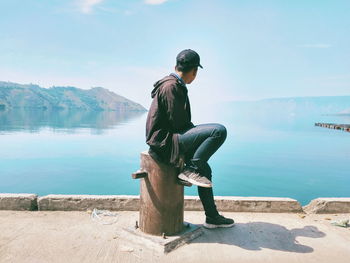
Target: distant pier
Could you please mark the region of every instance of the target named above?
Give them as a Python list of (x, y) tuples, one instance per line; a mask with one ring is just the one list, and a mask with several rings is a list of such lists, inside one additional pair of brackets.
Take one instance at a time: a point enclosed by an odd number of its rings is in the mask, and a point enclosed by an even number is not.
[(315, 126), (323, 127), (331, 129), (341, 130), (345, 131), (350, 132), (350, 124), (342, 124), (326, 123), (315, 123)]

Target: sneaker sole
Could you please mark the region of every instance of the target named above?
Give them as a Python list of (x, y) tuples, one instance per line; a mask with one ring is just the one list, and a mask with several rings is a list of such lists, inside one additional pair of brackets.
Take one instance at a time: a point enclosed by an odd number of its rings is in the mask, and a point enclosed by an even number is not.
[(225, 228), (233, 227), (234, 225), (234, 223), (230, 224), (215, 225), (215, 224), (204, 223), (203, 225), (204, 227), (209, 229), (220, 228), (220, 227)]
[(191, 185), (193, 184), (189, 182), (181, 179), (179, 177), (177, 182), (180, 186), (181, 185), (189, 187), (193, 186)]
[(203, 187), (210, 188), (212, 187), (212, 184), (209, 185), (207, 184), (198, 183), (198, 182), (189, 178), (182, 174), (180, 174), (179, 173), (178, 178), (184, 181), (190, 182), (191, 184)]

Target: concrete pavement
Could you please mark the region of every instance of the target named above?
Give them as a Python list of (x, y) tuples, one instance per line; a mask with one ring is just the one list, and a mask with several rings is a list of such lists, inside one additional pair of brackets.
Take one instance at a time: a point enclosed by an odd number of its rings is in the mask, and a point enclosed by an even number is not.
[[(245, 262), (304, 262), (327, 262), (342, 263), (349, 262), (350, 254), (350, 228), (341, 228), (330, 224), (331, 220), (350, 219), (350, 214), (307, 214), (285, 213), (243, 213), (223, 212), (224, 215), (235, 219), (236, 225), (232, 228), (226, 229), (204, 230), (204, 234), (191, 242), (166, 255), (160, 255), (151, 250), (129, 242), (117, 235), (119, 229), (126, 226), (133, 226), (138, 218), (138, 211), (117, 211), (116, 222), (110, 225), (104, 225), (92, 220), (88, 212), (74, 211), (67, 212), (61, 211), (0, 211), (0, 262), (36, 262), (139, 262)], [(204, 212), (190, 211), (185, 211), (185, 221), (197, 224), (202, 224), (204, 219)]]

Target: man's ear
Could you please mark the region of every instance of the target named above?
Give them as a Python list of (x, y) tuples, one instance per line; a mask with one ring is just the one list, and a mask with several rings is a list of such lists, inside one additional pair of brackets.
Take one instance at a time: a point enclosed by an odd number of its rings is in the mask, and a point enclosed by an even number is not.
[(197, 67), (193, 69), (193, 76), (196, 76), (198, 69), (198, 67)]

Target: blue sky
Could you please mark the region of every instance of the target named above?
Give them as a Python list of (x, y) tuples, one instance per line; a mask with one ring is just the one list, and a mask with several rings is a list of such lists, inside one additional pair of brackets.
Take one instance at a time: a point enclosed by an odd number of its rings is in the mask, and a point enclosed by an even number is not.
[(195, 49), (200, 55), (204, 69), (199, 71), (197, 79), (189, 87), (191, 103), (199, 104), (229, 100), (252, 100), (272, 97), (350, 95), (350, 0), (286, 1), (249, 1), (167, 0), (59, 0), (0, 0), (0, 80), (24, 83), (35, 83), (47, 88), (53, 85), (74, 86), (85, 89), (95, 86), (102, 86), (143, 104), (147, 108), (151, 102), (150, 93), (153, 83), (173, 70), (177, 53), (186, 48)]

